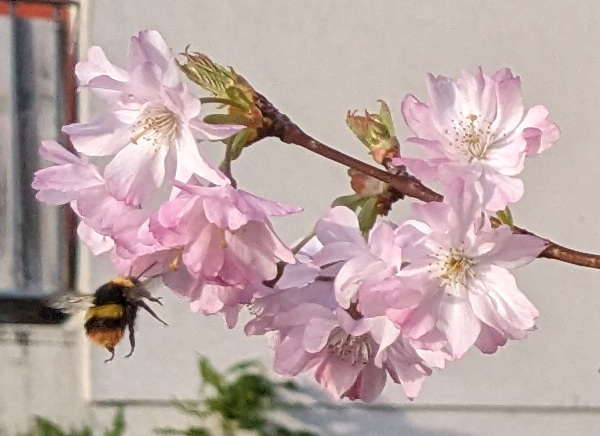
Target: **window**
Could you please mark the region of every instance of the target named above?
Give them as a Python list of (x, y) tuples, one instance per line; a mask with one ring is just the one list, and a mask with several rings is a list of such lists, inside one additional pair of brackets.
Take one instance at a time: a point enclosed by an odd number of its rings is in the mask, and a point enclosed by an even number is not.
[(39, 141), (43, 139), (56, 139), (68, 145), (60, 133), (61, 126), (76, 120), (76, 85), (72, 70), (76, 61), (79, 9), (77, 3), (72, 1), (0, 0), (0, 45), (4, 58), (0, 65), (0, 139), (0, 190), (0, 322), (21, 323), (56, 323), (64, 319), (64, 315), (45, 306), (43, 298), (53, 291), (64, 291), (73, 288), (76, 245), (75, 218), (69, 207), (58, 208), (39, 204), (30, 185), (34, 172), (43, 165), (38, 154)]

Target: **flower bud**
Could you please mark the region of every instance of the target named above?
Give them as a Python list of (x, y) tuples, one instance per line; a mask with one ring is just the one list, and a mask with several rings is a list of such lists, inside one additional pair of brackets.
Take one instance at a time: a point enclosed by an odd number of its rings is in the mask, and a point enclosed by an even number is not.
[(368, 147), (373, 158), (378, 164), (384, 164), (392, 158), (399, 156), (399, 143), (396, 137), (389, 108), (384, 101), (380, 100), (381, 105), (380, 114), (372, 114), (365, 110), (365, 115), (356, 115), (357, 111), (347, 113), (346, 123), (360, 141)]
[(204, 103), (215, 103), (227, 106), (227, 114), (212, 114), (206, 117), (203, 121), (213, 124), (239, 124), (249, 127), (234, 138), (234, 160), (238, 156), (244, 146), (249, 145), (257, 139), (259, 130), (264, 124), (263, 115), (257, 104), (258, 99), (254, 90), (243, 77), (237, 74), (231, 67), (227, 68), (215, 63), (205, 55), (197, 52), (189, 53), (186, 46), (186, 51), (180, 54), (185, 58), (186, 63), (179, 63), (179, 67), (191, 81), (213, 94), (214, 97), (201, 99)]
[(384, 193), (387, 189), (387, 184), (373, 177), (351, 168), (348, 173), (351, 178), (351, 186), (354, 191), (362, 197), (376, 197)]

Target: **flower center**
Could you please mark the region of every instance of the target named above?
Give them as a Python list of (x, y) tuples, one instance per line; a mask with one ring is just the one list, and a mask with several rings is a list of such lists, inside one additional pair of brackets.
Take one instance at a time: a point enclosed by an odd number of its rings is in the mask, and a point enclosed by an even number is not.
[(453, 129), (453, 133), (447, 130), (445, 134), (452, 134), (453, 138), (449, 145), (452, 149), (456, 149), (458, 153), (467, 157), (469, 162), (475, 161), (484, 160), (489, 146), (494, 140), (491, 128), (491, 123), (475, 114), (469, 114), (464, 119), (456, 120), (452, 119)]
[(332, 331), (329, 337), (327, 345), (327, 350), (331, 353), (346, 361), (350, 362), (354, 365), (358, 363), (361, 364), (366, 364), (372, 361), (376, 353), (376, 345), (370, 334), (364, 334), (360, 336), (355, 336), (348, 334), (345, 330), (340, 327), (336, 327)]
[(453, 248), (448, 251), (441, 253), (436, 256), (438, 258), (439, 276), (442, 282), (442, 286), (445, 286), (448, 293), (459, 297), (459, 289), (458, 285), (466, 286), (468, 280), (474, 277), (474, 272), (472, 266), (475, 264), (473, 260), (464, 254), (463, 248)]
[(131, 139), (132, 143), (137, 144), (140, 139), (148, 142), (153, 146), (158, 147), (163, 145), (167, 145), (177, 137), (179, 125), (179, 121), (176, 115), (163, 104), (149, 104), (142, 112), (134, 124)]

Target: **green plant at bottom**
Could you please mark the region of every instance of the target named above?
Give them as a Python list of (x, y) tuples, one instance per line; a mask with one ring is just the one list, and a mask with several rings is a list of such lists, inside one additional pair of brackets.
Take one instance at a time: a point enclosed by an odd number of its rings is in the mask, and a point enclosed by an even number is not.
[[(34, 423), (31, 429), (24, 433), (21, 433), (17, 436), (93, 436), (93, 433), (90, 427), (86, 426), (80, 429), (69, 429), (68, 431), (63, 429), (57, 424), (45, 418), (37, 416), (35, 419)], [(103, 436), (123, 436), (126, 428), (123, 409), (119, 408), (114, 417), (110, 428), (104, 431)]]
[[(223, 373), (218, 372), (204, 357), (199, 364), (199, 371), (203, 382), (201, 392), (203, 399), (196, 401), (175, 401), (174, 406), (184, 413), (198, 420), (200, 424), (191, 426), (185, 429), (165, 428), (156, 429), (155, 432), (162, 435), (200, 436), (213, 436), (213, 432), (207, 427), (203, 425), (207, 419), (218, 422), (219, 429), (218, 435), (232, 436), (241, 430), (259, 436), (316, 436), (315, 434), (304, 430), (292, 430), (276, 422), (269, 416), (272, 412), (284, 409), (286, 405), (280, 394), (285, 391), (297, 391), (296, 385), (291, 382), (274, 382), (267, 377), (263, 367), (257, 362), (249, 361), (236, 364)], [(207, 387), (212, 393), (206, 394)]]

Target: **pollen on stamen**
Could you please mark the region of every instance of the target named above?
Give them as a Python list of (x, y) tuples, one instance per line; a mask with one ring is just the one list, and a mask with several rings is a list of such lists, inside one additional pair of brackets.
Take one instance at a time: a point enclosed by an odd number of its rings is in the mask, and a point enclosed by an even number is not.
[(140, 138), (150, 143), (151, 146), (158, 147), (164, 145), (168, 145), (177, 137), (179, 126), (179, 121), (176, 115), (164, 105), (149, 105), (142, 112), (134, 124), (131, 139), (132, 143), (137, 144)]
[(329, 352), (354, 365), (359, 364), (363, 365), (373, 361), (376, 353), (376, 344), (369, 334), (364, 334), (360, 336), (353, 336), (340, 327), (336, 327), (332, 331), (328, 339), (327, 348)]
[(494, 140), (490, 122), (476, 114), (472, 113), (465, 116), (461, 112), (462, 119), (452, 120), (453, 128), (454, 132), (453, 139), (449, 145), (452, 149), (457, 151), (468, 159), (469, 162), (475, 161), (484, 160), (489, 147)]
[(172, 270), (177, 270), (180, 260), (181, 260), (182, 250), (180, 249), (177, 254), (175, 258), (169, 263), (168, 268)]
[(467, 285), (469, 279), (473, 277), (474, 273), (472, 268), (474, 264), (473, 260), (464, 253), (463, 249), (453, 248), (444, 253), (443, 252), (439, 262), (440, 270), (439, 276), (441, 280), (441, 285), (446, 287), (448, 293), (454, 295), (456, 293), (451, 291), (459, 284), (465, 286)]

